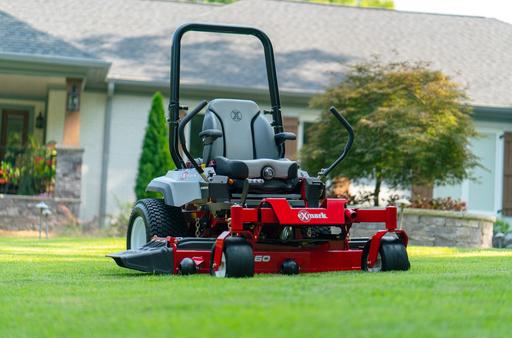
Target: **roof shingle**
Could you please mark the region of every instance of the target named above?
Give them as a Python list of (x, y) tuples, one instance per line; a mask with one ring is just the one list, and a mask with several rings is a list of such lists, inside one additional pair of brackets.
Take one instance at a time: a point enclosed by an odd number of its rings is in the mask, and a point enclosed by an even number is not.
[[(487, 106), (512, 106), (512, 25), (488, 18), (429, 14), (269, 0), (247, 0), (224, 6), (217, 6), (165, 1), (119, 0), (36, 0), (10, 1), (0, 0), (0, 52), (14, 52), (101, 59), (113, 63), (108, 77), (129, 80), (168, 81), (170, 36), (177, 26), (188, 21), (239, 24), (258, 27), (268, 33), (274, 45), (277, 67), (281, 89), (308, 92), (319, 91), (342, 76), (345, 64), (360, 61), (378, 54), (383, 61), (414, 60), (431, 62), (433, 67), (445, 71), (467, 87), (473, 104)], [(189, 83), (242, 87), (264, 87), (266, 83), (261, 48), (255, 40), (244, 37), (227, 37), (198, 33), (184, 36), (182, 79)]]

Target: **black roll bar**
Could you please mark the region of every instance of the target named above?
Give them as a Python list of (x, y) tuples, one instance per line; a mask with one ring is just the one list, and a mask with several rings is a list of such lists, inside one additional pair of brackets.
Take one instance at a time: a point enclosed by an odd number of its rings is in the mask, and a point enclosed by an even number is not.
[(329, 110), (337, 119), (348, 132), (348, 140), (344, 147), (343, 151), (340, 155), (329, 167), (321, 169), (318, 175), (322, 177), (327, 177), (330, 172), (344, 160), (352, 146), (354, 139), (354, 132), (352, 127), (348, 121), (337, 111), (335, 107), (332, 106)]
[[(193, 23), (181, 25), (174, 33), (172, 39), (171, 55), (170, 84), (169, 123), (169, 149), (174, 162), (178, 168), (184, 168), (185, 164), (178, 150), (178, 142), (179, 136), (178, 129), (180, 104), (179, 106), (180, 68), (181, 40), (184, 34), (190, 31), (245, 35), (250, 35), (254, 36), (260, 40), (263, 46), (266, 63), (266, 67), (273, 121), (274, 133), (276, 134), (283, 131), (280, 100), (277, 79), (273, 48), (270, 40), (266, 34), (260, 30), (251, 27)], [(285, 149), (283, 143), (280, 147), (280, 154), (284, 157)]]
[(183, 152), (193, 166), (205, 181), (207, 181), (207, 177), (205, 176), (204, 171), (198, 164), (192, 156), (186, 146), (186, 141), (184, 131), (185, 127), (192, 119), (198, 113), (207, 105), (207, 101), (203, 100), (191, 111), (189, 112), (179, 124), (178, 131), (180, 142)]

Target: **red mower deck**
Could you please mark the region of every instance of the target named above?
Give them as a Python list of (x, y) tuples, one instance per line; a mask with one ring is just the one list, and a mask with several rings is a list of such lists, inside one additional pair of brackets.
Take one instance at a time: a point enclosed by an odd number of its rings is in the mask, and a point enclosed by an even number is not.
[[(158, 273), (186, 274), (198, 272), (215, 274), (222, 265), (225, 239), (230, 237), (245, 238), (251, 246), (253, 251), (254, 273), (284, 273), (288, 274), (350, 270), (361, 270), (363, 263), (363, 252), (367, 243), (372, 243), (367, 247), (368, 253), (366, 263), (368, 268), (373, 268), (377, 260), (382, 239), (386, 235), (391, 237), (390, 241), (398, 241), (407, 247), (408, 238), (405, 232), (397, 229), (397, 209), (393, 207), (378, 209), (351, 209), (345, 207), (346, 201), (341, 199), (326, 199), (320, 208), (291, 208), (285, 198), (268, 198), (261, 201), (261, 206), (254, 208), (245, 208), (236, 205), (231, 207), (231, 230), (224, 232), (216, 238), (180, 238), (172, 237), (160, 238), (156, 237), (143, 248), (110, 255), (119, 266), (147, 272)], [(346, 236), (344, 240), (306, 240), (299, 238), (285, 243), (258, 241), (258, 235), (264, 226), (286, 225), (297, 226), (306, 224), (310, 226), (343, 225), (348, 233), (351, 227), (364, 222), (383, 222), (386, 228), (377, 232), (370, 238), (350, 238)], [(191, 260), (194, 264), (193, 268), (184, 272), (182, 268), (182, 262)], [(299, 269), (288, 271), (282, 265), (293, 261)], [(208, 246), (213, 244), (213, 250)]]

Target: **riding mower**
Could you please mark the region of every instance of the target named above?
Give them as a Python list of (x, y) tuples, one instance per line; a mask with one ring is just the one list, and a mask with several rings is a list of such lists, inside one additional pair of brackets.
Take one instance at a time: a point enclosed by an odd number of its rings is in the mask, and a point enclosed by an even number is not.
[[(136, 202), (129, 220), (126, 251), (109, 255), (119, 266), (151, 273), (183, 274), (208, 273), (218, 277), (250, 277), (257, 273), (278, 273), (287, 274), (347, 270), (381, 271), (408, 270), (410, 266), (406, 250), (408, 235), (397, 227), (397, 208), (390, 206), (378, 209), (350, 208), (344, 199), (327, 198), (325, 181), (330, 172), (346, 157), (353, 143), (354, 135), (352, 128), (345, 118), (333, 107), (329, 110), (348, 133), (348, 141), (338, 159), (314, 178), (300, 168), (297, 162), (285, 158), (285, 142), (296, 138), (295, 134), (283, 130), (279, 93), (272, 45), (267, 35), (258, 29), (247, 27), (191, 23), (179, 27), (174, 34), (172, 43), (169, 117), (169, 150), (177, 169), (151, 180), (146, 191), (162, 193), (162, 199), (143, 199)], [(255, 102), (247, 100), (221, 99), (201, 102), (180, 121), (179, 112), (187, 109), (179, 103), (181, 38), (188, 31), (230, 34), (253, 35), (261, 41), (264, 51), (270, 95), (271, 109), (262, 111)], [(186, 145), (185, 126), (206, 107), (202, 127), (199, 136), (203, 144), (203, 159), (194, 159)], [(370, 238), (350, 238), (350, 228), (362, 222), (382, 222), (384, 227)]]

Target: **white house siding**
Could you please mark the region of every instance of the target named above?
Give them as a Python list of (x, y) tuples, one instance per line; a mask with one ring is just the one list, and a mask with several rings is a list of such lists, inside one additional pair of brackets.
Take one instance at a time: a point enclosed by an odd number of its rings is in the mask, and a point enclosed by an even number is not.
[(434, 188), (434, 197), (446, 197), (450, 196), (466, 202), (469, 210), (473, 212), (477, 212), (492, 215), (498, 214), (502, 207), (503, 181), (503, 158), (504, 154), (503, 141), (501, 137), (505, 131), (512, 131), (512, 124), (478, 121), (476, 121), (476, 127), (481, 136), (471, 141), (471, 148), (475, 155), (479, 157), (479, 161), (482, 167), (476, 168), (472, 171), (473, 180), (465, 180), (461, 184), (449, 186), (440, 186)]
[(501, 189), (495, 185), (495, 179), (497, 172), (495, 165), (497, 161), (496, 147), (497, 135), (496, 133), (483, 132), (481, 139), (473, 140), (471, 146), (473, 151), (480, 159), (482, 167), (476, 168), (471, 172), (475, 176), (475, 181), (469, 181), (468, 188), (468, 199), (467, 197), (468, 207), (472, 210), (483, 211), (493, 213), (502, 207), (495, 204), (495, 197), (498, 193), (501, 194)]
[(93, 219), (99, 215), (99, 202), (101, 178), (101, 167), (103, 159), (103, 141), (104, 121), (106, 101), (106, 94), (102, 93), (84, 91), (81, 96), (80, 129), (80, 146), (85, 150), (83, 154), (81, 200), (80, 218), (87, 221)]
[[(107, 214), (114, 215), (119, 211), (119, 207), (128, 202), (133, 202), (135, 199), (134, 189), (139, 159), (149, 111), (151, 107), (152, 99), (152, 95), (143, 95), (117, 94), (113, 96), (112, 107), (110, 141), (110, 151), (108, 171), (107, 196)], [(185, 99), (182, 104), (188, 104)]]
[(63, 137), (64, 123), (65, 115), (65, 111), (66, 93), (64, 89), (61, 90), (53, 89), (48, 91), (48, 103), (47, 132), (46, 141), (54, 141), (58, 143), (62, 141)]
[(134, 186), (139, 156), (148, 114), (151, 104), (151, 95), (126, 95), (118, 94), (113, 96), (112, 107), (110, 141), (110, 151), (108, 171), (107, 198), (107, 214), (116, 214), (121, 203), (134, 200)]

